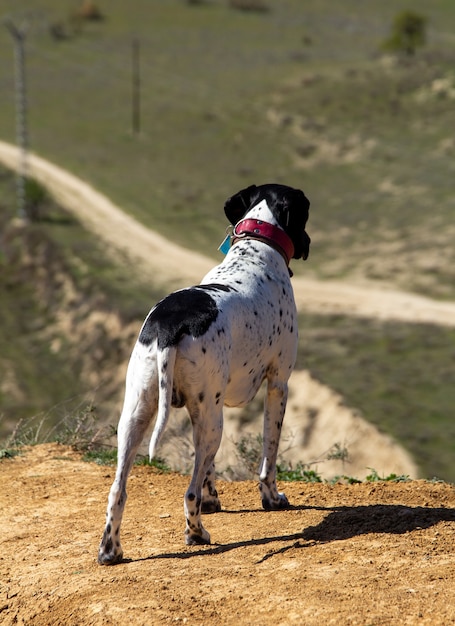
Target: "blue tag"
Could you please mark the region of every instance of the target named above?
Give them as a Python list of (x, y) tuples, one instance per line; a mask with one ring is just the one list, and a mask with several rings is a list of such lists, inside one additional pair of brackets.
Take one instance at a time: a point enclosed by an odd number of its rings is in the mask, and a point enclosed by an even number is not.
[(224, 254), (226, 255), (229, 251), (231, 246), (231, 236), (232, 235), (228, 234), (220, 245), (218, 249), (219, 250)]

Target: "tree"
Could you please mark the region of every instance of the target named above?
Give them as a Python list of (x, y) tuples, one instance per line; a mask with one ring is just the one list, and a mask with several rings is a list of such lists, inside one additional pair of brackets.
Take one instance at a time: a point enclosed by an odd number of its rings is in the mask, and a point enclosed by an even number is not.
[(418, 47), (425, 45), (426, 41), (426, 29), (428, 21), (426, 17), (412, 11), (404, 11), (396, 16), (393, 22), (391, 36), (383, 42), (384, 49), (396, 52), (403, 52), (409, 55), (413, 55)]
[(26, 217), (31, 221), (39, 221), (43, 216), (43, 211), (48, 199), (48, 195), (46, 189), (35, 179), (31, 177), (27, 177), (25, 180), (25, 207)]

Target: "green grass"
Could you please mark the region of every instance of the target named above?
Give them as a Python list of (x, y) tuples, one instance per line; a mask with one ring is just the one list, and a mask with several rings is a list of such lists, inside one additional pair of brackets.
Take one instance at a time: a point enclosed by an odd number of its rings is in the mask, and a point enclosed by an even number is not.
[[(428, 44), (415, 58), (385, 66), (378, 51), (397, 13), (409, 7), (404, 0), (362, 4), (346, 0), (339, 7), (328, 0), (288, 0), (273, 4), (267, 14), (233, 11), (221, 0), (194, 7), (181, 0), (140, 0), (103, 7), (107, 20), (85, 26), (79, 35), (57, 43), (48, 36), (48, 24), (68, 19), (69, 8), (54, 0), (41, 0), (27, 43), (30, 135), (33, 149), (87, 179), (146, 224), (181, 243), (214, 256), (226, 225), (221, 207), (228, 196), (247, 184), (272, 180), (303, 186), (313, 202), (310, 230), (314, 240), (311, 267), (304, 269), (324, 277), (345, 277), (360, 271), (368, 277), (381, 278), (444, 298), (455, 298), (454, 251), (451, 226), (455, 200), (452, 183), (454, 172), (453, 148), (446, 131), (453, 125), (453, 99), (436, 96), (422, 102), (415, 98), (422, 89), (430, 90), (432, 81), (452, 75), (455, 58), (455, 8), (447, 0), (429, 5), (423, 0), (415, 2), (412, 9), (429, 17)], [(13, 61), (11, 39), (5, 29), (0, 39), (0, 83), (10, 95), (0, 101), (0, 137), (14, 140)], [(141, 40), (142, 76), (142, 133), (137, 137), (131, 133), (131, 43), (133, 34)], [(370, 256), (380, 257), (392, 237), (399, 252), (385, 267), (370, 267)], [(5, 0), (2, 7), (18, 19), (28, 6), (26, 0)], [(277, 124), (270, 122), (270, 111), (277, 111), (284, 121)], [(433, 251), (435, 258), (429, 269), (422, 259)], [(323, 146), (332, 145), (335, 156), (328, 157)], [(312, 150), (314, 159), (299, 158)], [(410, 280), (409, 265), (416, 270)]]
[(367, 475), (363, 481), (348, 475), (339, 475), (329, 480), (323, 479), (321, 475), (316, 471), (303, 464), (297, 464), (296, 467), (289, 467), (281, 465), (277, 465), (277, 480), (285, 482), (298, 482), (319, 483), (328, 482), (332, 484), (340, 483), (351, 484), (359, 484), (363, 482), (371, 483), (382, 482), (405, 482), (409, 480), (409, 476), (402, 475), (398, 475), (394, 473), (382, 476), (374, 468), (369, 468), (372, 472)]
[(117, 450), (113, 448), (111, 449), (102, 449), (91, 451), (85, 452), (83, 456), (83, 460), (89, 462), (93, 462), (99, 465), (116, 465), (117, 461)]
[[(101, 446), (95, 449), (85, 451), (82, 457), (84, 461), (93, 462), (99, 465), (116, 465), (117, 461), (117, 448), (106, 448)], [(138, 455), (134, 464), (140, 466), (153, 467), (161, 473), (168, 473), (172, 470), (162, 458), (156, 458), (150, 460), (148, 456)]]
[(323, 480), (319, 473), (309, 468), (303, 464), (297, 464), (296, 468), (291, 468), (280, 465), (277, 466), (277, 480), (288, 482), (293, 482), (298, 481), (302, 482), (319, 483), (323, 482)]
[(453, 419), (453, 408), (455, 401), (454, 377), (455, 347), (455, 330), (429, 325), (382, 322), (342, 316), (317, 316), (306, 314), (298, 321), (301, 332), (298, 367), (307, 367), (317, 379), (338, 391), (348, 406), (358, 409), (365, 418), (392, 436), (411, 452), (424, 477), (436, 476), (455, 483), (455, 459), (454, 455), (455, 425)]
[(20, 454), (20, 450), (15, 448), (0, 448), (0, 460), (6, 459), (10, 459)]

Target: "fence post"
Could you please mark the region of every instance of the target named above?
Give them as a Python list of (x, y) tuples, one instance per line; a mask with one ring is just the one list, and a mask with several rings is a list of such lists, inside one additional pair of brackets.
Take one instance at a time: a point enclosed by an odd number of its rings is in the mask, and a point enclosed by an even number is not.
[(140, 99), (141, 95), (140, 90), (141, 86), (140, 65), (140, 43), (139, 39), (135, 37), (132, 42), (132, 128), (133, 134), (139, 134), (141, 129), (141, 104)]
[(26, 203), (26, 182), (28, 171), (28, 139), (27, 116), (27, 100), (26, 83), (25, 60), (25, 48), (26, 26), (20, 28), (14, 24), (12, 20), (8, 19), (4, 22), (13, 39), (15, 54), (15, 83), (16, 105), (16, 132), (17, 144), (19, 148), (19, 164), (17, 174), (17, 187), (18, 217), (25, 219), (27, 216)]

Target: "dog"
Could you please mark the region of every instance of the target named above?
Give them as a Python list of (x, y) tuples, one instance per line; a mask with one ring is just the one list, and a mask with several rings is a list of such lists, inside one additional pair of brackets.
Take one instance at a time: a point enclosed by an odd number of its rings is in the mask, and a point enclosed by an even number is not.
[(120, 527), (126, 499), (126, 482), (140, 444), (147, 431), (153, 417), (157, 415), (148, 451), (152, 459), (166, 425), (171, 407), (186, 407), (192, 423), (195, 454), (193, 475), (184, 497), (184, 510), (186, 519), (185, 540), (187, 545), (210, 544), (210, 535), (202, 525), (201, 514), (221, 511), (221, 506), (215, 486), (215, 457), (221, 441), (223, 422), (223, 406), (244, 406), (254, 398), (263, 381), (267, 381), (263, 434), (263, 456), (259, 471), (261, 500), (264, 510), (284, 509), (290, 506), (285, 494), (278, 492), (276, 484), (276, 462), (281, 429), (287, 400), (288, 380), (295, 364), (298, 334), (296, 309), (291, 282), (290, 260), (309, 257), (310, 238), (305, 229), (311, 204), (301, 190), (279, 184), (267, 184), (245, 188), (226, 201), (224, 211), (234, 230), (228, 236), (231, 246), (223, 262), (208, 273), (199, 285), (171, 293), (153, 308), (145, 320), (132, 353), (127, 372), (124, 404), (118, 427), (118, 462), (115, 478), (109, 493), (105, 527), (98, 554), (99, 564), (114, 564), (122, 561), (123, 553), (120, 541)]

